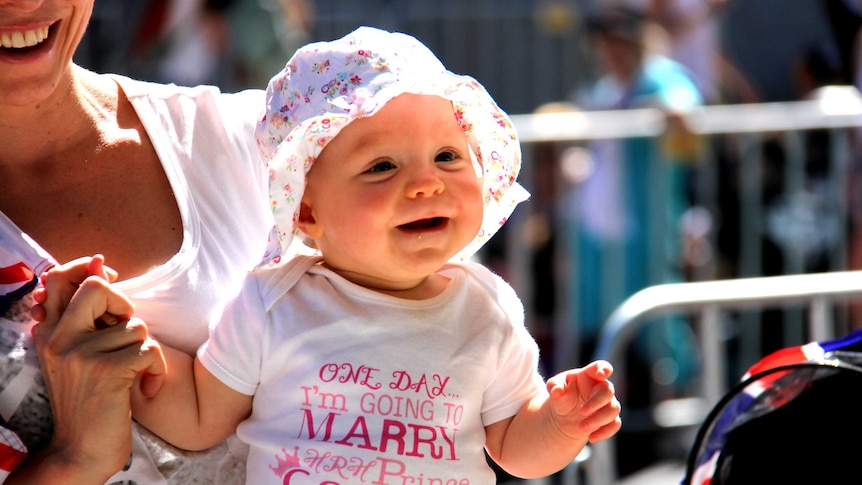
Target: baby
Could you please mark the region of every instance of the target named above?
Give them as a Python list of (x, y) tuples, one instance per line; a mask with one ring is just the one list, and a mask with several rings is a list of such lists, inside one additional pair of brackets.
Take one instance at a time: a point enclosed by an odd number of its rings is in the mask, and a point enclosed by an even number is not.
[[(527, 192), (515, 182), (520, 164), (520, 146), (510, 120), (475, 79), (449, 72), (425, 46), (410, 36), (363, 27), (338, 40), (301, 47), (269, 85), (267, 112), (258, 127), (258, 142), (269, 159), (272, 201), (281, 251), (286, 251), (297, 233), (311, 241), (318, 252), (286, 259), (275, 250), (248, 278), (239, 295), (230, 303), (195, 358), (163, 346), (168, 368), (160, 390), (133, 388), (133, 414), (140, 423), (182, 449), (205, 449), (234, 432), (250, 446), (247, 483), (491, 484), (496, 482), (484, 452), (511, 474), (523, 477), (545, 476), (564, 468), (588, 443), (610, 438), (622, 425), (607, 362), (598, 361), (544, 380), (538, 371), (538, 347), (524, 326), (523, 306), (511, 286), (469, 257), (498, 230)], [(120, 309), (109, 284), (86, 284), (80, 290), (102, 295)]]

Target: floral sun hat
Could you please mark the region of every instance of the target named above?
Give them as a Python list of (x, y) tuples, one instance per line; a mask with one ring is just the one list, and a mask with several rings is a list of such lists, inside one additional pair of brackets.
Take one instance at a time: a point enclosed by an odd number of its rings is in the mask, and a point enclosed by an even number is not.
[(463, 260), (474, 254), (506, 221), (517, 204), (527, 199), (529, 195), (516, 181), (521, 161), (520, 145), (514, 128), (509, 118), (474, 78), (449, 72), (428, 48), (411, 36), (367, 27), (362, 27), (336, 41), (311, 43), (297, 50), (284, 69), (270, 80), (267, 90), (266, 112), (256, 128), (257, 143), (269, 165), (270, 195), (279, 247), (265, 256), (263, 264), (278, 260), (288, 249), (298, 231), (295, 225), (299, 205), (305, 186), (305, 176), (325, 146), (351, 121), (374, 114), (389, 101), (404, 93), (440, 96), (452, 102), (455, 114), (483, 170), (484, 218), (477, 238), (452, 259)]

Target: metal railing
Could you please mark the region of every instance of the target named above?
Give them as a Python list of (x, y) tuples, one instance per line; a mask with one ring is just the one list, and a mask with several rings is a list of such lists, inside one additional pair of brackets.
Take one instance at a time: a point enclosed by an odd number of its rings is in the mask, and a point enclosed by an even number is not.
[[(807, 308), (809, 333), (814, 341), (824, 340), (845, 332), (833, 319), (832, 307), (854, 297), (862, 298), (862, 271), (843, 271), (825, 273), (752, 278), (660, 285), (642, 290), (621, 304), (606, 322), (600, 337), (595, 357), (618, 363), (625, 360), (624, 347), (638, 327), (652, 317), (674, 313), (696, 315), (695, 321), (703, 362), (699, 401), (687, 401), (705, 412), (695, 414), (698, 423), (727, 390), (727, 378), (722, 346), (720, 314), (733, 310), (802, 307)], [(613, 439), (593, 445), (590, 483), (611, 484), (616, 479)], [(617, 374), (614, 378), (623, 379), (625, 375)]]
[[(686, 419), (691, 426), (727, 389), (729, 369), (744, 369), (762, 356), (752, 343), (732, 367), (722, 347), (722, 315), (740, 310), (807, 308), (807, 312), (787, 311), (783, 345), (793, 345), (823, 339), (850, 330), (848, 312), (835, 309), (853, 295), (862, 297), (862, 272), (850, 271), (847, 253), (850, 235), (845, 226), (838, 241), (830, 247), (825, 272), (808, 273), (800, 240), (780, 247), (783, 263), (780, 275), (764, 275), (761, 260), (766, 256), (761, 241), (767, 224), (760, 177), (764, 177), (762, 145), (777, 136), (787, 151), (781, 172), (782, 190), (788, 197), (803, 192), (807, 183), (805, 134), (817, 130), (829, 133), (827, 176), (832, 210), (839, 221), (847, 221), (851, 212), (850, 202), (856, 195), (847, 183), (854, 154), (854, 130), (862, 126), (862, 98), (854, 88), (832, 87), (824, 89), (816, 100), (745, 105), (703, 106), (682, 115), (690, 135), (697, 138), (694, 203), (713, 215), (719, 211), (719, 190), (714, 183), (718, 163), (714, 142), (720, 137), (732, 139), (737, 150), (732, 154), (738, 167), (738, 213), (720, 215), (739, 224), (738, 265), (732, 272), (722, 274), (714, 258), (679, 284), (659, 281), (618, 302), (602, 322), (594, 356), (577, 355), (579, 335), (578, 302), (568, 289), (584, 284), (573, 271), (563, 270), (554, 277), (559, 306), (553, 319), (557, 364), (561, 369), (579, 365), (593, 357), (609, 359), (616, 367), (615, 380), (624, 379), (625, 348), (635, 331), (662, 316), (681, 315), (690, 321), (697, 339), (701, 368), (696, 399), (687, 403), (700, 409)], [(668, 135), (669, 116), (657, 108), (636, 110), (589, 112), (583, 111), (512, 116), (525, 150), (522, 183), (536, 195), (539, 184), (532, 147), (544, 143), (588, 149), (595, 140), (649, 139), (659, 143)], [(529, 313), (535, 290), (530, 281), (529, 243), (523, 237), (534, 209), (528, 205), (510, 221), (507, 254), (509, 279), (525, 300)], [(590, 459), (577, 465), (586, 470), (589, 484), (614, 484), (619, 478), (614, 439), (592, 446)], [(761, 330), (759, 316), (742, 321), (743, 341), (759, 342)], [(558, 246), (558, 267), (570, 268), (578, 262), (569, 245)], [(575, 483), (579, 473), (567, 469), (563, 483)], [(665, 222), (656, 237), (675, 237)], [(655, 150), (655, 166), (662, 167), (661, 150)], [(572, 189), (558, 180), (554, 181), (563, 194)], [(715, 245), (715, 232), (704, 236)], [(626, 415), (626, 396), (620, 395)]]

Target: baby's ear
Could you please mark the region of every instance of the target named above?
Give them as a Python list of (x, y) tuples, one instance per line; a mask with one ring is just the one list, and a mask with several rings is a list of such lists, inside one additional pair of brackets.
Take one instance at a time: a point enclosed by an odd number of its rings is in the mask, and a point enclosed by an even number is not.
[(478, 146), (473, 144), (475, 143), (471, 141), (468, 145), (468, 147), (471, 163), (477, 178), (484, 178), (484, 172), (482, 164), (477, 155), (479, 153)]
[(320, 229), (312, 208), (305, 200), (302, 200), (299, 207), (296, 224), (297, 228), (304, 234), (310, 238), (315, 239), (318, 237)]

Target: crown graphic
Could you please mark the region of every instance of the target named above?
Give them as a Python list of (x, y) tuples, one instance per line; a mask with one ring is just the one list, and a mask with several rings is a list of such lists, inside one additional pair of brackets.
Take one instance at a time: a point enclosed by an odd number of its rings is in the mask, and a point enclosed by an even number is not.
[(289, 455), (286, 450), (287, 449), (281, 448), (282, 456), (274, 455), (278, 465), (274, 466), (270, 465), (270, 469), (279, 477), (283, 477), (288, 470), (292, 468), (297, 468), (301, 467), (300, 461), (298, 455), (298, 446), (294, 448), (294, 455)]

